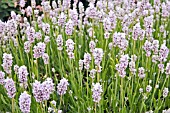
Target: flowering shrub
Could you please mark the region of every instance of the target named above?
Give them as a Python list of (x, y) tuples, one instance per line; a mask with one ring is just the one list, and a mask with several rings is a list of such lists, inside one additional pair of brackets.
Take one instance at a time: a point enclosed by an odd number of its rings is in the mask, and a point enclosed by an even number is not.
[(170, 0), (98, 0), (97, 3), (93, 0), (89, 0), (89, 7), (85, 10), (83, 4), (77, 0), (74, 0), (73, 8), (71, 8), (70, 0), (58, 0), (58, 2), (52, 1), (51, 6), (49, 1), (43, 1), (37, 9), (35, 0), (31, 0), (31, 5), (24, 9), (25, 5), (25, 0), (20, 0), (19, 5), (22, 14), (16, 14), (13, 10), (11, 13), (11, 19), (6, 22), (0, 21), (0, 99), (0, 112), (25, 113), (67, 113), (87, 113), (114, 113), (156, 113), (161, 112), (166, 113), (170, 113), (170, 96), (169, 92), (170, 86), (170, 57), (169, 53), (170, 43)]

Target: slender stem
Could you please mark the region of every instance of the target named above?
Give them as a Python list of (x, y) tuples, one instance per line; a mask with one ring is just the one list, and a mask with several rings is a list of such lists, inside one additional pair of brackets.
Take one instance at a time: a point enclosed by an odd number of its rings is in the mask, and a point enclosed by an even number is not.
[[(106, 58), (105, 58), (107, 55), (107, 51), (106, 53), (107, 49), (106, 51), (107, 47), (108, 39), (106, 39), (106, 41), (104, 49), (105, 53), (104, 54), (103, 61), (105, 61)], [(104, 68), (105, 64), (104, 66), (105, 62), (103, 62), (102, 63), (102, 67), (104, 70)]]
[[(97, 82), (101, 81), (100, 80), (100, 75), (98, 71), (97, 73)], [(97, 70), (98, 70), (98, 69), (97, 68)]]
[(60, 110), (60, 108), (62, 104), (62, 96), (61, 94), (60, 101), (60, 102), (58, 110)]
[(121, 78), (121, 92), (122, 104), (122, 110), (124, 106), (124, 100), (123, 87), (123, 78)]
[(46, 99), (45, 104), (45, 113), (46, 111), (47, 109), (48, 111), (47, 101)]
[(44, 109), (43, 111), (43, 105), (44, 104), (40, 103), (41, 112), (43, 113)]
[(87, 78), (87, 100), (88, 98), (88, 69), (86, 74)]
[(161, 90), (162, 91), (168, 78), (166, 77), (163, 83)]
[[(114, 101), (116, 101), (117, 93), (118, 80), (118, 77), (116, 73), (115, 77), (116, 76), (115, 89), (114, 95), (115, 93), (114, 97)], [(115, 106), (116, 108), (116, 103)]]
[(95, 112), (96, 113), (96, 102), (95, 105), (95, 110), (94, 108)]
[(46, 64), (45, 66), (46, 72), (46, 76), (48, 76), (48, 69), (46, 68), (48, 68)]
[(142, 99), (142, 104), (140, 109), (140, 113), (142, 113), (143, 105), (144, 104)]
[(133, 40), (133, 54), (135, 54), (135, 44), (136, 44), (135, 40)]
[[(152, 95), (150, 108), (151, 106), (152, 108), (152, 104), (155, 93), (156, 89), (155, 87)], [(159, 79), (160, 73), (160, 69), (158, 72), (157, 81), (156, 79), (156, 84), (154, 85), (157, 85)]]
[(62, 68), (61, 64), (62, 66), (61, 59), (61, 55), (60, 57), (61, 53), (59, 50), (58, 54), (59, 60), (59, 66), (61, 70), (60, 69), (61, 73), (60, 72), (62, 78), (63, 77), (63, 73), (62, 75), (63, 71), (62, 73)]
[(39, 79), (39, 75), (38, 68), (38, 59), (36, 59), (36, 63), (37, 69), (36, 68), (37, 72), (37, 79)]
[(29, 72), (31, 72), (30, 66), (30, 62), (28, 53), (27, 52), (27, 56), (29, 68)]
[(14, 113), (15, 108), (14, 104), (15, 100), (16, 99), (12, 98), (12, 113)]

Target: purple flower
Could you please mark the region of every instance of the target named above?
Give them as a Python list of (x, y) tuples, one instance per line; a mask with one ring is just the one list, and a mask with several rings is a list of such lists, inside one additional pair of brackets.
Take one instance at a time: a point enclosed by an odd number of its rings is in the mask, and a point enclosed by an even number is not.
[(45, 100), (48, 100), (50, 98), (50, 94), (52, 94), (54, 90), (54, 84), (51, 78), (47, 78), (42, 84), (38, 81), (35, 81), (33, 84), (33, 94), (37, 102), (41, 102)]
[(158, 54), (159, 49), (158, 51), (159, 47), (159, 40), (153, 40), (152, 45), (152, 49), (154, 53), (154, 54)]
[(80, 1), (78, 5), (79, 9), (78, 7), (79, 11), (79, 12), (81, 16), (81, 17), (85, 15), (83, 14), (84, 12), (84, 7), (82, 2)]
[(5, 73), (1, 71), (0, 72), (0, 84), (3, 85), (5, 81)]
[(32, 12), (32, 7), (30, 6), (29, 5), (26, 9), (27, 16), (31, 16), (33, 11)]
[(166, 66), (166, 68), (165, 71), (166, 69), (165, 73), (166, 75), (170, 75), (170, 61), (169, 61)]
[(31, 52), (30, 51), (31, 43), (28, 41), (27, 40), (24, 44), (24, 51), (27, 53)]
[(112, 28), (111, 23), (109, 18), (105, 18), (103, 21), (104, 30), (107, 31), (105, 32), (111, 31)]
[(48, 100), (50, 96), (50, 94), (52, 94), (54, 90), (54, 84), (52, 79), (50, 78), (48, 78), (41, 84), (44, 88), (45, 95), (44, 96), (44, 100)]
[(44, 41), (47, 45), (48, 42), (50, 42), (50, 37), (49, 36), (45, 36)]
[(21, 8), (22, 7), (23, 8), (24, 7), (26, 3), (25, 4), (25, 0), (20, 0), (19, 4)]
[(61, 50), (63, 49), (62, 45), (63, 47), (63, 40), (62, 35), (58, 35), (57, 39), (56, 40), (58, 48), (58, 50), (62, 51)]
[(101, 93), (103, 92), (102, 87), (100, 84), (101, 83), (99, 83), (94, 84), (93, 82), (92, 94), (93, 92), (92, 97), (94, 102), (99, 103), (101, 99)]
[(43, 30), (45, 34), (49, 34), (50, 32), (50, 25), (47, 23), (43, 23), (42, 26), (42, 30)]
[(46, 95), (44, 91), (44, 89), (43, 85), (40, 85), (42, 84), (38, 81), (35, 81), (33, 84), (33, 94), (37, 102), (42, 102), (44, 99), (44, 95)]
[(102, 60), (104, 53), (103, 54), (103, 49), (99, 48), (95, 48), (93, 52), (93, 55), (95, 62), (96, 65), (99, 66)]
[(144, 30), (141, 29), (140, 24), (141, 23), (137, 23), (133, 28), (132, 36), (133, 40), (137, 40), (139, 38), (141, 40), (145, 39), (144, 38)]
[(164, 88), (163, 92), (163, 96), (164, 98), (168, 96), (169, 91), (168, 88)]
[(77, 9), (72, 9), (74, 10), (70, 10), (70, 16), (69, 14), (70, 17), (73, 22), (73, 26), (78, 25), (78, 16)]
[(20, 108), (23, 113), (29, 113), (30, 112), (31, 100), (31, 96), (28, 94), (27, 93), (25, 90), (23, 93), (22, 92), (19, 98), (19, 104)]
[(35, 0), (31, 0), (31, 4), (32, 8), (35, 8), (36, 6), (36, 1)]
[(64, 95), (66, 93), (67, 89), (67, 88), (69, 84), (67, 79), (64, 78), (60, 80), (60, 82), (57, 87), (57, 93), (60, 95)]
[(27, 38), (30, 43), (33, 43), (35, 40), (35, 29), (32, 27), (27, 27), (26, 32)]
[(27, 77), (29, 73), (28, 74), (27, 68), (24, 64), (23, 66), (19, 67), (18, 72), (18, 76), (20, 83), (27, 84)]
[(42, 57), (43, 53), (44, 54), (46, 46), (45, 43), (39, 42), (36, 47), (35, 45), (33, 51), (34, 52), (33, 56), (34, 54), (34, 58), (38, 58)]
[(15, 84), (12, 78), (7, 78), (6, 80), (5, 78), (5, 83), (4, 87), (6, 88), (8, 97), (10, 98), (14, 98), (14, 97), (16, 93), (16, 89)]
[(169, 53), (169, 50), (165, 44), (166, 43), (163, 43), (160, 48), (159, 53), (159, 61), (162, 62), (166, 61), (167, 58)]
[(14, 70), (17, 75), (18, 73), (19, 66), (18, 65), (14, 65)]
[(74, 44), (75, 44), (72, 39), (68, 39), (66, 42), (66, 44), (67, 50), (66, 50), (70, 59), (73, 59), (74, 57), (74, 51), (73, 53), (74, 49)]
[(94, 69), (93, 68), (90, 72), (90, 76), (93, 80), (95, 78), (96, 70)]
[(35, 36), (37, 40), (41, 40), (42, 39), (42, 35), (40, 31), (38, 32), (36, 32)]
[(147, 85), (146, 90), (147, 92), (151, 92), (152, 88), (150, 85)]
[(161, 71), (163, 74), (164, 70), (164, 64), (163, 63), (159, 63), (158, 66), (158, 67)]
[(83, 59), (84, 64), (84, 68), (88, 70), (90, 68), (91, 56), (89, 53), (85, 53), (84, 56), (84, 61)]
[(128, 45), (128, 41), (126, 40), (125, 33), (116, 33), (118, 32), (114, 33), (113, 38), (113, 44), (116, 48), (117, 45), (121, 50), (125, 51)]
[(145, 76), (145, 69), (143, 67), (139, 67), (138, 70), (138, 75), (140, 78), (144, 78)]
[(54, 1), (52, 1), (52, 8), (55, 9), (57, 8), (57, 3)]
[(151, 55), (151, 51), (153, 47), (152, 48), (152, 43), (150, 41), (146, 40), (144, 44), (143, 49), (144, 49), (146, 53), (146, 56), (150, 57), (149, 56)]
[(83, 60), (80, 59), (79, 62), (79, 70), (82, 70), (83, 68)]
[(62, 7), (62, 11), (68, 10), (70, 8), (71, 0), (63, 0), (62, 5), (61, 9)]
[(71, 19), (66, 23), (65, 30), (66, 34), (68, 35), (72, 35), (73, 29), (74, 29), (73, 22)]
[(44, 64), (49, 64), (49, 57), (47, 53), (45, 53), (42, 55), (43, 61), (44, 59)]
[(47, 13), (50, 12), (51, 8), (50, 3), (49, 1), (45, 1), (42, 3), (43, 11)]
[(60, 26), (64, 26), (66, 20), (66, 16), (62, 11), (60, 15), (58, 18), (58, 25)]
[(12, 54), (10, 54), (4, 53), (3, 56), (3, 62), (2, 66), (5, 72), (9, 74), (11, 73), (11, 68), (13, 60), (11, 59), (13, 59)]
[(93, 52), (96, 46), (96, 43), (94, 41), (90, 41), (89, 45), (90, 51), (91, 52)]
[(129, 62), (129, 66), (131, 73), (135, 75), (136, 72), (135, 63), (136, 62), (133, 61)]
[(116, 69), (119, 73), (119, 76), (123, 78), (126, 76), (126, 71), (125, 71), (128, 65), (128, 63), (129, 57), (127, 53), (126, 55), (122, 55), (120, 59), (118, 64), (116, 64)]
[(97, 8), (93, 6), (95, 5), (90, 3), (88, 8), (86, 9), (85, 14), (86, 16), (90, 18), (94, 18), (97, 17)]

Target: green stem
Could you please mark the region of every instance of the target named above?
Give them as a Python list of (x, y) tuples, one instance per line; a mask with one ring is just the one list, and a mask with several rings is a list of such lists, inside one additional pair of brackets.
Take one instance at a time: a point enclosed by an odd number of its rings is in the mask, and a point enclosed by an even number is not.
[(13, 97), (12, 99), (12, 113), (14, 113), (15, 108), (14, 103), (15, 103), (15, 99)]
[[(152, 104), (155, 93), (156, 89), (154, 86), (154, 89), (151, 100), (151, 104), (150, 107), (152, 107)], [(157, 81), (156, 79), (156, 84), (155, 85), (159, 84), (158, 83), (159, 78), (160, 74), (160, 69), (158, 72)]]
[(86, 74), (87, 78), (87, 100), (88, 98), (88, 69)]
[(95, 105), (95, 110), (94, 108), (95, 112), (96, 113), (96, 102)]
[(36, 59), (36, 63), (37, 69), (36, 68), (37, 75), (36, 73), (37, 77), (37, 81), (39, 79), (39, 75), (38, 66), (38, 59)]
[(121, 78), (121, 93), (122, 105), (122, 112), (123, 110), (124, 104), (124, 100), (123, 87), (123, 78)]
[(143, 108), (143, 104), (144, 104), (142, 100), (142, 104), (140, 109), (140, 113), (142, 113)]
[(62, 104), (62, 96), (61, 94), (60, 101), (60, 102), (58, 110), (60, 110), (60, 108)]

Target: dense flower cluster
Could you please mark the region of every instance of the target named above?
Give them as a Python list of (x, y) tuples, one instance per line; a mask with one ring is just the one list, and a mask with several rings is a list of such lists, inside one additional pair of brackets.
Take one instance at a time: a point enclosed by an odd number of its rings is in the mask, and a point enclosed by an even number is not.
[(34, 51), (33, 49), (34, 53), (33, 56), (34, 54), (34, 58), (38, 58), (42, 57), (45, 51), (46, 46), (45, 43), (40, 42), (36, 45), (38, 46), (34, 46)]
[(114, 33), (113, 38), (113, 44), (116, 48), (117, 45), (121, 50), (126, 50), (127, 46), (128, 46), (128, 42), (125, 36), (125, 33), (121, 33), (117, 32), (119, 33)]
[(12, 58), (13, 59), (12, 55), (10, 54), (4, 53), (3, 56), (3, 62), (2, 66), (5, 72), (9, 74), (11, 74), (11, 67), (13, 62)]
[(58, 50), (62, 51), (61, 50), (63, 49), (62, 45), (63, 47), (63, 40), (62, 35), (58, 35), (57, 39), (56, 40), (58, 48)]
[(50, 94), (54, 91), (54, 84), (51, 78), (47, 78), (43, 83), (38, 82), (40, 81), (35, 81), (33, 84), (33, 94), (37, 102), (41, 102), (45, 100), (48, 100), (50, 98)]
[(126, 76), (126, 71), (125, 71), (128, 65), (129, 56), (126, 54), (127, 55), (122, 55), (120, 59), (119, 64), (116, 64), (116, 69), (119, 73), (119, 76), (123, 78)]
[(72, 39), (68, 39), (66, 42), (66, 44), (67, 50), (66, 50), (70, 59), (74, 59), (74, 51), (73, 53), (74, 49), (74, 44), (75, 44)]
[(19, 98), (19, 104), (20, 108), (23, 113), (29, 113), (30, 112), (31, 102), (31, 96), (28, 94), (27, 93), (25, 90), (23, 93), (22, 92)]
[(95, 61), (94, 61), (97, 66), (100, 66), (100, 64), (102, 60), (104, 54), (102, 49), (100, 48), (95, 48), (93, 52), (93, 56)]
[(24, 66), (19, 67), (18, 72), (18, 76), (20, 83), (26, 84), (27, 82), (27, 77), (29, 73), (28, 74), (27, 67), (23, 65)]
[(84, 56), (84, 61), (83, 59), (84, 64), (84, 68), (88, 70), (90, 68), (91, 56), (89, 53), (85, 53)]
[[(0, 20), (0, 92), (2, 93), (0, 103), (0, 111), (7, 112), (16, 112), (20, 111), (24, 113), (35, 112), (47, 112), (51, 113), (56, 112), (60, 113), (65, 112), (122, 112), (145, 113), (162, 112), (167, 113), (170, 111), (168, 101), (169, 97), (170, 61), (170, 33), (169, 29), (170, 21), (170, 0), (88, 0), (87, 6), (80, 0), (41, 0), (41, 3), (36, 3), (37, 0), (32, 0), (28, 1), (20, 0), (15, 3), (20, 13), (12, 11), (10, 13), (10, 17), (4, 22)], [(3, 108), (5, 104), (9, 109)], [(68, 94), (65, 94), (69, 88)]]
[(101, 83), (95, 83), (97, 84), (93, 84), (92, 93), (93, 91), (92, 97), (94, 102), (99, 103), (99, 102), (101, 99), (101, 93), (103, 92), (102, 87), (100, 84)]
[(57, 93), (60, 95), (64, 95), (66, 93), (68, 85), (69, 85), (68, 80), (64, 78), (63, 77), (60, 81), (60, 82), (57, 86)]
[(12, 78), (7, 78), (5, 79), (5, 83), (4, 87), (6, 88), (7, 92), (9, 98), (14, 98), (14, 97), (16, 94), (16, 89), (15, 84)]

